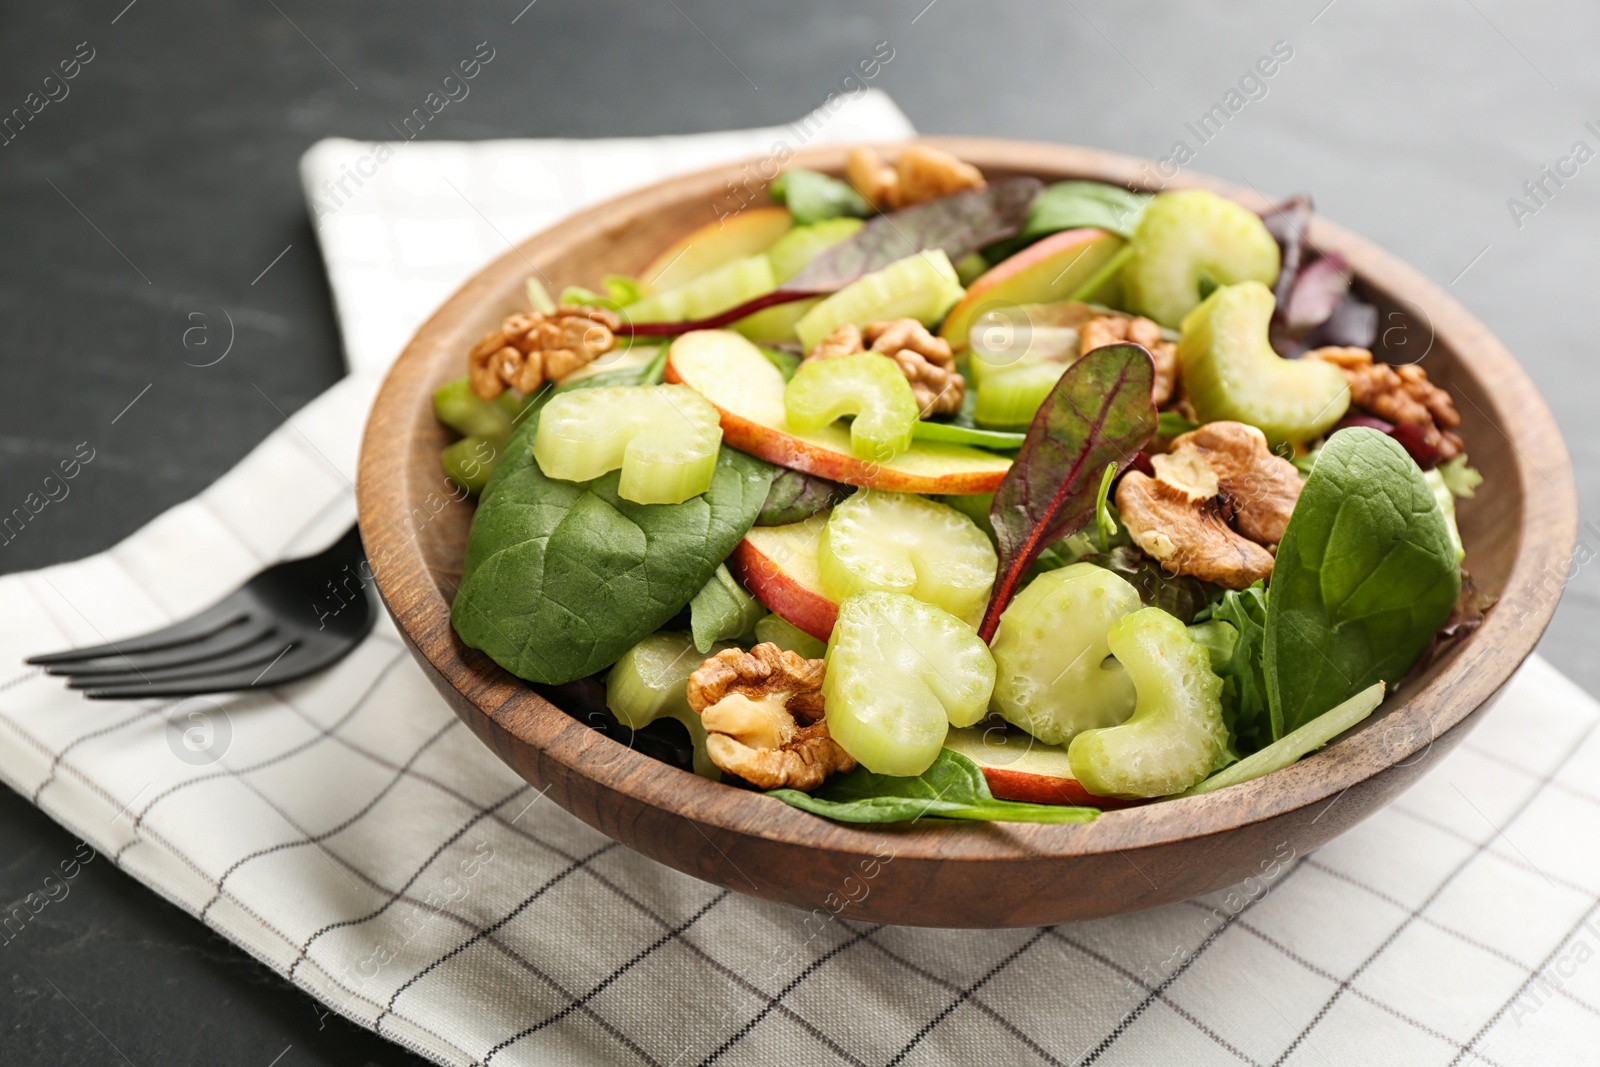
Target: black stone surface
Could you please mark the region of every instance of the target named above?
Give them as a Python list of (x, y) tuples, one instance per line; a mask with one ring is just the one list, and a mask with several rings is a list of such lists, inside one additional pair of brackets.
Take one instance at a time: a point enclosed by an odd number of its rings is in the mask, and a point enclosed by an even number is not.
[[(783, 122), (812, 108), (884, 40), (894, 55), (877, 78), (923, 131), (1066, 140), (1161, 158), (1186, 141), (1195, 167), (1278, 195), (1310, 189), (1322, 211), (1387, 246), (1445, 285), (1518, 353), (1558, 413), (1574, 456), (1586, 520), (1600, 504), (1592, 338), (1600, 162), (1573, 163), (1534, 201), (1521, 188), (1583, 143), (1600, 152), (1600, 69), (1591, 61), (1600, 8), (1580, 3), (1396, 5), (1370, 0), (1122, 5), (1100, 0), (973, 5), (955, 0), (715, 4), (708, 0), (314, 4), (304, 0), (104, 0), (0, 5), (0, 116), (62, 86), (42, 80), (77, 53), (93, 56), (0, 151), (0, 512), (10, 511), (85, 440), (96, 459), (0, 553), (0, 572), (29, 568), (98, 552), (220, 476), (276, 425), (342, 374), (337, 331), (295, 174), (299, 153), (323, 135), (381, 139), (480, 41), (496, 48), (496, 62), (423, 135), (429, 138), (651, 134)], [(0, 947), (0, 1062), (11, 1064), (408, 1064), (420, 1061), (334, 1017), (99, 858), (84, 866), (69, 891)], [(0, 911), (8, 912), (74, 851), (74, 839), (8, 791), (0, 796)], [(1580, 566), (1542, 651), (1592, 692), (1600, 688), (1600, 662), (1589, 652), (1600, 615), (1600, 578)], [(225, 304), (238, 326), (235, 348), (217, 365), (197, 369), (175, 358), (170, 307)], [(1189, 128), (1279, 43), (1292, 53), (1203, 144)], [(1586, 560), (1600, 549), (1599, 528), (1586, 532)]]

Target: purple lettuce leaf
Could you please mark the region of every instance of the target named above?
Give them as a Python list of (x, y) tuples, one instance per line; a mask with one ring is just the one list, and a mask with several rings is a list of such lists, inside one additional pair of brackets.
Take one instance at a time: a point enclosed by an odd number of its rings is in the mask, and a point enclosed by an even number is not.
[(831, 293), (856, 279), (923, 250), (943, 249), (953, 263), (993, 242), (1015, 235), (1026, 222), (1031, 205), (1044, 186), (1035, 178), (1016, 177), (919, 204), (873, 218), (852, 237), (828, 249), (783, 285), (790, 292)]

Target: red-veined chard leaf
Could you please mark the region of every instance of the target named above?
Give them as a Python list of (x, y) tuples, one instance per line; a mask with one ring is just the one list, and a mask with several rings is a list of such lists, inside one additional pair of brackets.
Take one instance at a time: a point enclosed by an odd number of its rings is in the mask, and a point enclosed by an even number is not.
[(824, 252), (784, 284), (786, 289), (832, 292), (854, 280), (923, 250), (943, 249), (953, 263), (993, 242), (1015, 235), (1027, 220), (1029, 209), (1044, 185), (1036, 179), (1019, 176), (912, 206), (871, 219), (858, 233)]
[(1108, 463), (1123, 471), (1156, 432), (1158, 415), (1151, 398), (1154, 365), (1148, 352), (1138, 344), (1124, 343), (1095, 349), (1068, 368), (1034, 418), (1019, 454), (996, 492), (989, 516), (998, 541), (999, 561), (995, 586), (978, 634), (986, 641), (992, 638), (1001, 613), (1018, 590), (1030, 566), (1047, 546), (1082, 529), (1093, 517), (1102, 474)]

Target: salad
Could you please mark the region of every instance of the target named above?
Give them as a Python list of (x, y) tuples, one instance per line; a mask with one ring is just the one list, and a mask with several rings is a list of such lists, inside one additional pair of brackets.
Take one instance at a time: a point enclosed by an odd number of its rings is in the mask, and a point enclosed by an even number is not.
[(1454, 503), (1477, 489), (1452, 397), (1417, 364), (1394, 367), (1373, 356), (1377, 317), (1342, 260), (1305, 244), (1311, 203), (1299, 197), (1260, 215), (1208, 191), (1139, 192), (1090, 181), (987, 180), (977, 167), (930, 147), (906, 145), (891, 162), (869, 148), (852, 150), (844, 178), (790, 169), (770, 184), (770, 201), (686, 235), (635, 276), (607, 275), (596, 289), (528, 283), (528, 303), (466, 352), (465, 375), (435, 393), (436, 416), (461, 435), (441, 457), (448, 476), (479, 497), (451, 619), (459, 638), (590, 724), (693, 772), (841, 821), (890, 822), (924, 818), (1084, 822), (1106, 809), (1222, 788), (1285, 767), (1371, 715), (1389, 688), (1480, 622), (1486, 605), (1467, 578)]

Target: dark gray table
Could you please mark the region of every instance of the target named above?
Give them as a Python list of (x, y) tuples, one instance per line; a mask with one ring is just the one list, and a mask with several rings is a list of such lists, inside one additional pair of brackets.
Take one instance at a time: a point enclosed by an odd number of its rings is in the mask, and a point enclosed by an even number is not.
[[(302, 149), (326, 134), (382, 140), (481, 41), (496, 49), (496, 61), (426, 129), (426, 138), (651, 134), (779, 123), (809, 110), (886, 41), (893, 54), (877, 78), (923, 131), (1075, 141), (1160, 158), (1185, 141), (1195, 167), (1278, 195), (1310, 189), (1325, 212), (1395, 251), (1453, 291), (1520, 355), (1559, 415), (1575, 460), (1586, 518), (1600, 502), (1591, 324), (1600, 197), (1600, 72), (1591, 59), (1600, 13), (1593, 5), (1466, 0), (1400, 9), (1377, 0), (1122, 5), (1096, 0), (999, 5), (919, 0), (865, 6), (843, 0), (759, 5), (502, 0), (492, 4), (316, 4), (303, 0), (105, 0), (0, 5), (0, 116), (38, 108), (0, 131), (0, 514), (11, 510), (85, 440), (96, 450), (92, 464), (0, 551), (0, 572), (96, 553), (220, 476), (282, 420), (342, 374), (335, 324), (294, 169)], [(0, 1061), (9, 1064), (410, 1064), (416, 1059), (317, 1010), (313, 1002), (99, 859), (0, 952), (10, 996), (0, 1003)], [(0, 914), (35, 889), (75, 842), (20, 798), (0, 792)], [(1542, 651), (1591, 691), (1600, 691), (1600, 659), (1588, 653), (1600, 614), (1600, 577), (1580, 567)], [(173, 357), (171, 306), (199, 299), (228, 305), (239, 328), (234, 352), (202, 370)], [(1203, 141), (1188, 127), (1235, 88), (1245, 103)], [(1522, 188), (1546, 166), (1567, 172), (1534, 200)], [(1281, 58), (1270, 78), (1240, 82), (1276, 46)], [(1600, 549), (1600, 527), (1586, 530), (1587, 559)]]

